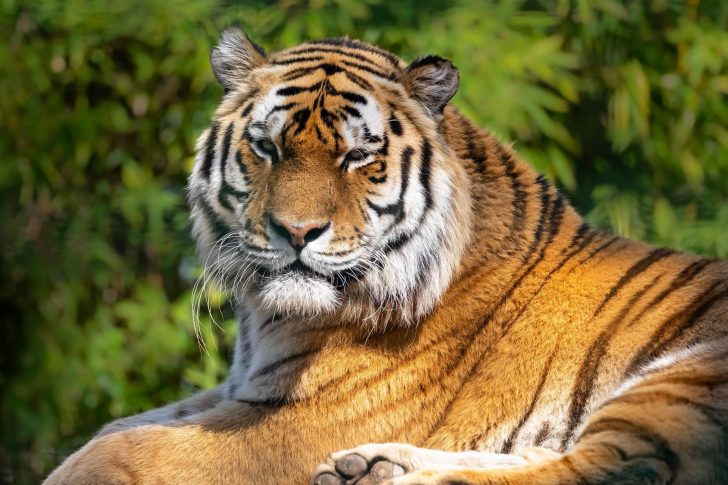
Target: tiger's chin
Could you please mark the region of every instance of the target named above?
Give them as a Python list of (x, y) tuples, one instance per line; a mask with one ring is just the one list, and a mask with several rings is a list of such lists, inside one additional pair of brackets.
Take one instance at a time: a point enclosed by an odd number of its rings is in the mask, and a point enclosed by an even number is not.
[(304, 316), (311, 317), (331, 313), (336, 310), (340, 302), (340, 295), (336, 288), (328, 281), (320, 277), (294, 272), (290, 272), (270, 278), (263, 282), (259, 289), (259, 300), (263, 308), (279, 314)]

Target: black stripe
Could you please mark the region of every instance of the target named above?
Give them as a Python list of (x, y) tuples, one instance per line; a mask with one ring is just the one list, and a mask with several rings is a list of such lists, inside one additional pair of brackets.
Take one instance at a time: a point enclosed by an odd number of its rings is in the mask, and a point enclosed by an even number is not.
[(233, 133), (234, 129), (234, 124), (230, 123), (227, 129), (224, 137), (220, 162), (221, 189), (218, 193), (218, 201), (220, 205), (231, 212), (235, 212), (226, 196), (226, 192), (232, 189), (225, 180), (225, 170)]
[(325, 126), (330, 129), (334, 130), (334, 136), (338, 135), (338, 132), (336, 132), (334, 124), (334, 120), (336, 120), (339, 118), (335, 114), (329, 111), (322, 107), (320, 111), (320, 117)]
[[(565, 209), (565, 205), (563, 197), (557, 193), (554, 201), (551, 207), (547, 239), (541, 248), (539, 255), (533, 263), (531, 268), (535, 267), (544, 257), (546, 249), (550, 246), (560, 229)], [(528, 254), (526, 261), (530, 256)]]
[[(377, 76), (390, 80), (396, 80), (395, 74), (382, 71), (382, 66), (363, 56), (353, 53), (337, 49), (311, 48), (306, 49), (301, 49), (289, 54), (323, 52), (334, 53), (369, 64), (369, 66), (344, 59), (336, 59), (335, 61), (344, 65), (368, 72)], [(306, 62), (316, 60), (323, 60), (323, 56), (319, 59), (313, 58), (318, 56), (305, 57), (290, 59), (286, 59), (275, 61), (276, 64), (283, 64), (287, 65), (294, 64), (298, 62)], [(306, 70), (311, 69), (307, 67), (298, 70)]]
[(253, 108), (255, 103), (253, 102), (255, 101), (251, 101), (243, 110), (241, 114), (241, 118), (243, 118), (249, 115)]
[(278, 370), (286, 364), (299, 360), (304, 359), (316, 353), (318, 351), (310, 350), (306, 350), (293, 354), (289, 355), (277, 361), (267, 365), (253, 373), (248, 380), (251, 381), (254, 379), (262, 377)]
[(565, 450), (572, 438), (577, 426), (581, 423), (587, 405), (591, 396), (600, 371), (601, 362), (606, 355), (609, 344), (623, 322), (625, 317), (640, 298), (656, 284), (660, 277), (657, 276), (643, 288), (634, 294), (596, 339), (587, 352), (577, 376), (571, 395), (571, 402), (569, 412), (569, 422), (567, 426), (567, 430), (562, 439), (561, 448)]
[[(541, 204), (540, 215), (536, 230), (534, 232), (534, 239), (530, 247), (527, 252), (527, 256), (521, 258), (525, 261), (530, 260), (530, 255), (535, 251), (542, 236), (543, 227), (548, 210), (550, 197), (547, 191), (548, 187), (542, 184), (540, 193)], [(531, 265), (518, 277), (504, 294), (494, 308), (498, 309), (510, 298), (513, 293), (520, 285), (526, 277), (533, 269), (535, 265)]]
[(350, 70), (334, 64), (325, 63), (303, 68), (299, 68), (287, 73), (282, 80), (289, 82), (302, 78), (322, 69), (327, 76), (331, 76), (342, 72), (351, 81), (364, 90), (371, 90), (373, 89), (372, 85), (363, 78)]
[(335, 64), (327, 63), (323, 63), (315, 67), (324, 71), (327, 76), (332, 76), (338, 73), (345, 72), (345, 69)]
[(259, 406), (276, 407), (280, 407), (284, 405), (289, 405), (295, 401), (288, 398), (280, 397), (275, 397), (262, 400), (255, 400), (237, 399), (236, 401), (240, 403), (246, 404), (250, 406)]
[(281, 80), (284, 82), (288, 82), (296, 80), (311, 74), (317, 70), (314, 65), (311, 67), (307, 67), (295, 69), (286, 73)]
[[(540, 208), (539, 219), (537, 223), (532, 241), (527, 251), (521, 256), (524, 263), (528, 262), (531, 256), (536, 250), (541, 240), (547, 215), (550, 209), (550, 204), (549, 185), (544, 179), (540, 186), (540, 192), (539, 196), (540, 202)], [(515, 230), (513, 225), (511, 228), (511, 234)], [(514, 189), (514, 198), (515, 196), (515, 187)], [(514, 211), (516, 209), (514, 203)], [(520, 219), (524, 219), (522, 215)], [(523, 212), (525, 212), (525, 206)]]
[(360, 118), (362, 117), (360, 112), (355, 108), (348, 106), (343, 106), (343, 110), (350, 115), (356, 118)]
[(561, 194), (557, 193), (551, 209), (547, 240), (543, 246), (538, 257), (534, 262), (534, 266), (540, 262), (544, 258), (546, 249), (548, 248), (553, 241), (560, 230), (566, 205), (563, 197)]
[(376, 184), (380, 184), (386, 182), (387, 178), (387, 176), (386, 174), (381, 177), (376, 177), (372, 176), (367, 179), (372, 183)]
[(280, 105), (276, 106), (270, 110), (267, 114), (265, 118), (267, 120), (270, 116), (276, 112), (280, 111), (284, 111), (288, 110), (293, 107), (298, 103), (293, 102), (282, 105)]
[[(587, 222), (583, 222), (578, 229), (573, 240), (569, 247), (563, 249), (561, 253), (565, 253), (566, 251), (575, 247), (584, 240), (585, 235), (590, 231), (591, 227)], [(596, 233), (592, 231), (590, 241), (595, 237)], [(585, 245), (589, 243), (583, 244)]]
[(262, 331), (263, 330), (277, 320), (280, 321), (284, 321), (284, 319), (283, 315), (275, 314), (274, 312), (274, 314), (262, 323), (258, 330), (258, 331)]
[(633, 374), (644, 364), (660, 356), (664, 350), (698, 322), (701, 317), (711, 309), (716, 302), (728, 297), (728, 287), (715, 293), (716, 286), (709, 285), (708, 290), (704, 292), (686, 308), (679, 311), (662, 324), (653, 334), (649, 341), (636, 353), (626, 370), (625, 375)]
[(301, 93), (306, 92), (311, 92), (319, 90), (323, 84), (320, 82), (308, 87), (293, 86), (289, 86), (284, 88), (280, 88), (276, 91), (276, 95), (286, 97), (294, 96)]
[(651, 301), (637, 314), (627, 326), (628, 328), (639, 322), (641, 317), (648, 311), (660, 303), (669, 295), (685, 286), (691, 281), (712, 261), (710, 260), (699, 260), (694, 262), (684, 269), (680, 273), (672, 282), (668, 288), (664, 290)]
[(630, 456), (619, 446), (611, 443), (603, 442), (599, 444), (602, 445), (601, 446), (611, 450), (619, 457), (621, 461), (626, 461)]
[(326, 139), (324, 138), (322, 133), (320, 129), (318, 124), (315, 124), (314, 126), (317, 137), (317, 139), (323, 143), (325, 145), (328, 143)]
[(644, 258), (638, 261), (631, 267), (627, 271), (613, 287), (609, 291), (604, 299), (595, 312), (594, 317), (600, 314), (606, 305), (619, 291), (622, 288), (638, 275), (644, 272), (657, 262), (675, 253), (674, 250), (660, 247), (653, 250)]
[[(383, 67), (365, 56), (333, 47), (313, 46), (307, 45), (309, 46), (300, 46), (295, 48), (290, 52), (284, 53), (287, 55), (307, 54), (326, 53), (332, 53), (366, 62), (375, 67)], [(323, 55), (320, 59), (323, 60)]]
[[(678, 373), (669, 373), (666, 375), (659, 375), (649, 378), (649, 385), (668, 384), (677, 384), (685, 386), (702, 387), (708, 387), (712, 392), (717, 387), (725, 386), (728, 382), (728, 374), (724, 373), (720, 374), (698, 375), (695, 372), (687, 374), (683, 372)], [(715, 361), (710, 364), (715, 365)], [(725, 364), (722, 361), (720, 365)]]
[(209, 180), (212, 165), (214, 158), (217, 139), (217, 133), (219, 129), (219, 122), (213, 122), (212, 126), (206, 142), (205, 155), (201, 171), (204, 179)]
[(241, 150), (237, 150), (235, 154), (235, 160), (238, 167), (241, 173), (244, 177), (247, 173), (247, 167), (244, 163), (242, 158), (242, 154)]
[(208, 223), (212, 225), (212, 230), (218, 241), (219, 240), (227, 235), (231, 232), (230, 229), (227, 225), (205, 200), (200, 197), (196, 197), (193, 201), (193, 205), (198, 204), (206, 218)]
[(309, 108), (305, 108), (300, 110), (293, 114), (291, 118), (294, 122), (299, 125), (294, 133), (294, 135), (298, 134), (304, 130), (310, 116), (311, 112)]
[(651, 389), (642, 391), (633, 391), (616, 397), (606, 402), (602, 407), (617, 404), (622, 405), (639, 406), (650, 405), (658, 403), (674, 406), (685, 406), (699, 411), (716, 426), (722, 429), (726, 428), (726, 419), (728, 418), (723, 410), (719, 408), (681, 396), (676, 395), (665, 391)]
[(408, 66), (409, 70), (420, 67), (431, 65), (435, 65), (446, 60), (441, 57), (436, 55), (427, 55), (419, 57)]
[(378, 143), (382, 142), (382, 138), (377, 135), (372, 135), (368, 132), (368, 128), (367, 125), (362, 125), (367, 129), (365, 142), (375, 144), (373, 143)]
[(223, 181), (223, 186), (222, 191), (226, 194), (231, 195), (235, 197), (241, 201), (241, 202), (249, 198), (249, 192), (243, 191), (238, 190), (228, 184), (227, 182)]
[(392, 81), (396, 80), (396, 76), (393, 74), (388, 74), (378, 70), (370, 68), (364, 65), (353, 62), (345, 61), (346, 60), (341, 60), (342, 63), (346, 65), (369, 73), (388, 80)]
[(428, 211), (432, 205), (431, 182), (431, 160), (432, 152), (430, 144), (427, 140), (424, 140), (422, 148), (420, 174), (419, 179), (424, 191), (425, 205), (425, 211)]
[(413, 232), (399, 235), (395, 240), (388, 243), (387, 244), (384, 250), (386, 255), (394, 251), (400, 250), (406, 243), (410, 241), (413, 236), (417, 231)]
[(546, 439), (550, 436), (551, 427), (548, 421), (543, 423), (541, 428), (537, 434), (534, 442), (534, 446), (541, 446)]
[[(399, 68), (400, 59), (396, 56), (386, 51), (362, 42), (346, 38), (330, 38), (328, 39), (324, 39), (306, 42), (306, 45), (313, 45), (318, 46), (323, 45), (327, 46), (342, 47), (363, 51), (380, 56), (387, 60), (394, 68)], [(349, 52), (332, 48), (332, 51), (346, 55), (362, 59), (374, 64), (372, 61), (363, 56)], [(317, 47), (318, 49), (322, 49), (321, 47)]]
[[(270, 257), (272, 252), (273, 256), (277, 253), (274, 249), (261, 248), (252, 244), (245, 240), (242, 240), (241, 245), (248, 252), (252, 255), (258, 257)], [(265, 269), (261, 268), (261, 271), (268, 271)], [(247, 220), (246, 223), (247, 226)]]
[[(235, 112), (247, 104), (248, 106), (252, 103), (251, 99), (259, 94), (260, 90), (256, 88), (254, 88), (245, 93), (243, 96), (239, 97), (236, 106), (228, 110), (224, 110), (224, 116)], [(226, 93), (230, 91), (226, 91)]]
[[(332, 257), (338, 257), (345, 256), (354, 252), (356, 250), (354, 249), (351, 249), (347, 250), (338, 251), (330, 252), (321, 252), (317, 254), (319, 254)], [(336, 264), (342, 265), (340, 264), (345, 264), (348, 262), (340, 262)], [(341, 238), (338, 240), (342, 240), (345, 238)], [(334, 239), (331, 240), (334, 241)]]
[(374, 88), (370, 83), (360, 76), (348, 70), (344, 70), (345, 75), (350, 81), (355, 83), (361, 88), (365, 90), (371, 90)]
[(397, 136), (401, 136), (403, 132), (401, 123), (400, 122), (393, 114), (390, 115), (389, 123), (390, 129), (393, 134)]
[(298, 57), (289, 59), (279, 60), (275, 60), (270, 63), (276, 65), (290, 65), (295, 63), (299, 63), (317, 61), (323, 61), (324, 57), (322, 56), (306, 56), (302, 57)]
[(365, 105), (367, 104), (367, 99), (362, 96), (353, 92), (336, 90), (335, 92), (329, 94), (336, 94), (341, 96), (345, 99), (356, 104), (360, 104)]
[(542, 392), (549, 372), (555, 356), (558, 351), (558, 347), (552, 353), (543, 370), (540, 380), (528, 409), (522, 417), (518, 424), (514, 428), (504, 443), (499, 453), (510, 454), (518, 434), (531, 416), (535, 408), (539, 398)]
[[(418, 270), (416, 280), (416, 285), (418, 288), (422, 286), (426, 280), (431, 277), (430, 271), (431, 265), (441, 257), (441, 253), (443, 230), (442, 226), (435, 229), (437, 232), (433, 242), (428, 250), (419, 254), (418, 257), (417, 266)], [(421, 225), (418, 225), (417, 229), (413, 233), (419, 233)]]
[(587, 257), (581, 261), (570, 270), (568, 274), (570, 274), (578, 267), (582, 265), (588, 261), (594, 258), (596, 255), (605, 250), (621, 238), (614, 236), (594, 251)]
[[(385, 254), (401, 249), (419, 232), (423, 222), (432, 204), (430, 184), (431, 170), (431, 148), (429, 143), (426, 139), (423, 143), (422, 154), (422, 162), (420, 176), (420, 181), (423, 186), (425, 194), (425, 208), (420, 216), (416, 225), (416, 229), (408, 233), (401, 234), (395, 239), (387, 244), (384, 249)], [(418, 261), (420, 270), (417, 278), (427, 275), (426, 269), (437, 255), (428, 254), (426, 255), (421, 255), (421, 259)], [(388, 176), (384, 175), (380, 180), (370, 176), (369, 180), (376, 183), (384, 182)], [(385, 165), (379, 170), (382, 171), (386, 168), (385, 162), (380, 162)], [(439, 230), (437, 235), (438, 239), (443, 235)], [(433, 247), (440, 247), (436, 243)], [(393, 224), (388, 230), (394, 226)]]
[(487, 151), (485, 143), (482, 142), (483, 134), (478, 132), (469, 121), (464, 125), (466, 132), (465, 134), (466, 138), (467, 152), (466, 157), (471, 159), (475, 163), (477, 171), (481, 174), (485, 172), (487, 157)]
[(640, 440), (649, 444), (654, 448), (656, 458), (666, 463), (672, 471), (672, 475), (673, 481), (680, 464), (679, 456), (670, 448), (669, 443), (663, 436), (653, 430), (624, 419), (618, 418), (603, 418), (589, 424), (579, 438), (579, 442), (584, 438), (589, 436), (611, 431), (629, 434)]
[(226, 131), (223, 141), (222, 151), (221, 158), (221, 171), (223, 175), (229, 153), (232, 137), (234, 130), (234, 124), (231, 122)]
[(380, 163), (380, 169), (377, 170), (377, 172), (382, 172), (386, 170), (386, 160), (383, 158), (388, 155), (389, 143), (389, 137), (387, 133), (383, 133), (383, 139), (382, 146), (376, 150), (375, 155), (379, 155), (378, 163)]
[(411, 160), (414, 150), (411, 146), (407, 146), (402, 152), (401, 161), (402, 166), (401, 177), (401, 187), (399, 196), (397, 202), (384, 207), (379, 207), (367, 199), (365, 201), (370, 208), (380, 217), (386, 214), (393, 215), (395, 219), (390, 228), (402, 220), (404, 216), (404, 198), (408, 187), (409, 175)]
[[(512, 204), (513, 212), (511, 230), (509, 236), (514, 248), (513, 251), (517, 251), (520, 247), (522, 239), (519, 234), (524, 230), (526, 222), (525, 219), (527, 199), (527, 195), (515, 169), (515, 164), (510, 154), (506, 148), (498, 144), (500, 159), (505, 168), (505, 175), (511, 179), (511, 186), (513, 194)], [(536, 181), (541, 183), (542, 191), (542, 202), (544, 195), (544, 189), (548, 189), (548, 183), (543, 179)], [(537, 232), (543, 226), (539, 224), (537, 227)], [(542, 211), (544, 210), (545, 204), (542, 204)], [(539, 238), (541, 233), (537, 233)], [(538, 245), (538, 240), (534, 242)]]

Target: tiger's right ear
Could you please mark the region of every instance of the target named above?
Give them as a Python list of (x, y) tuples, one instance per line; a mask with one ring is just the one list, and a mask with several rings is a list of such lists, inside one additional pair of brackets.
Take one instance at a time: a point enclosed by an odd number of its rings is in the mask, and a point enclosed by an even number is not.
[(459, 86), (459, 71), (450, 61), (434, 55), (420, 56), (408, 66), (400, 80), (411, 97), (418, 101), (433, 119), (441, 120), (444, 107), (456, 93)]
[(264, 49), (251, 41), (242, 30), (233, 27), (225, 29), (221, 34), (218, 45), (211, 50), (210, 61), (214, 75), (227, 92), (234, 89), (244, 81), (252, 70), (263, 65), (267, 62), (267, 55)]

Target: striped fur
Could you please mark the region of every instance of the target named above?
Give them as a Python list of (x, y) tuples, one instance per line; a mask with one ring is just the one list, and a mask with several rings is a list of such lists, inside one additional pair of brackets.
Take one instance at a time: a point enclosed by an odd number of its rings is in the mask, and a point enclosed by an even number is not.
[[(447, 104), (457, 85), (457, 71), (448, 61), (428, 56), (409, 64), (373, 46), (345, 39), (312, 42), (268, 55), (238, 31), (227, 31), (212, 57), (217, 77), (228, 90), (208, 130), (201, 136), (189, 190), (194, 235), (207, 272), (239, 300), (240, 326), (233, 366), (225, 385), (161, 409), (117, 421), (64, 463), (45, 483), (216, 483), (308, 484), (315, 468), (329, 453), (371, 443), (402, 443), (457, 454), (407, 451), (420, 459), (400, 464), (408, 472), (392, 484), (720, 484), (728, 482), (728, 264), (612, 236), (587, 226), (562, 195), (504, 145)], [(298, 254), (271, 228), (271, 216), (321, 224), (322, 234)], [(367, 156), (346, 157), (355, 148)]]

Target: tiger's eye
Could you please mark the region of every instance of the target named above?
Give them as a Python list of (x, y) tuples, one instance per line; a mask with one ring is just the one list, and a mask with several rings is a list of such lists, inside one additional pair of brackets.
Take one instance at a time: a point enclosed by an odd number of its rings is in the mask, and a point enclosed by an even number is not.
[(355, 160), (360, 160), (364, 158), (364, 154), (361, 150), (355, 149), (348, 153), (347, 157), (350, 159)]
[(273, 152), (276, 151), (276, 147), (274, 143), (272, 141), (268, 140), (263, 140), (261, 143), (263, 149), (269, 152)]

